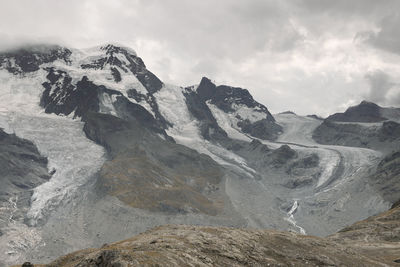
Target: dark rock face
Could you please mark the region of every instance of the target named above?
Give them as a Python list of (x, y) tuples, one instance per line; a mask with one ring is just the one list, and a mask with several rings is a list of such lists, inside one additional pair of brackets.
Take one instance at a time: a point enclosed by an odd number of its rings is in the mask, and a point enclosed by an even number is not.
[(129, 98), (133, 99), (139, 103), (139, 102), (146, 101), (150, 106), (154, 113), (155, 117), (155, 118), (163, 129), (165, 129), (170, 126), (172, 126), (161, 114), (156, 100), (153, 94), (149, 93), (145, 95), (145, 94), (138, 93), (136, 89), (131, 89), (127, 91), (127, 93)]
[(212, 140), (210, 139), (218, 140), (227, 138), (227, 134), (218, 124), (211, 111), (204, 101), (202, 96), (192, 91), (187, 90), (187, 93), (185, 94), (187, 107), (190, 112), (200, 123), (200, 132), (203, 137), (207, 140)]
[(22, 139), (21, 139), (14, 135), (5, 133), (1, 128), (0, 130), (0, 171), (1, 169), (0, 182), (1, 186), (0, 191), (0, 201), (6, 201), (15, 193), (31, 189), (50, 179), (50, 176), (47, 171), (47, 159), (40, 154), (35, 146), (32, 142)]
[(328, 117), (326, 120), (334, 121), (349, 122), (378, 122), (386, 120), (386, 118), (382, 117), (381, 112), (381, 107), (371, 102), (363, 101), (357, 106), (351, 107), (347, 109), (344, 113), (337, 113)]
[(277, 138), (280, 132), (282, 132), (282, 127), (273, 121), (267, 119), (263, 119), (252, 123), (248, 120), (245, 120), (238, 122), (238, 126), (241, 128), (244, 133), (247, 133), (254, 137), (266, 140), (273, 140)]
[[(103, 69), (108, 65), (115, 82), (120, 83), (122, 79), (121, 73), (125, 73), (133, 75), (141, 82), (148, 92), (147, 94), (139, 93), (136, 88), (131, 88), (127, 90), (128, 96), (138, 102), (146, 101), (150, 106), (155, 115), (155, 119), (158, 121), (159, 127), (165, 129), (170, 125), (160, 113), (157, 103), (153, 94), (162, 88), (163, 84), (160, 79), (147, 69), (144, 63), (140, 57), (137, 57), (136, 53), (125, 48), (110, 44), (101, 48), (105, 53), (104, 57), (98, 58), (89, 63), (80, 66), (84, 69)], [(122, 101), (123, 106), (122, 110), (126, 108), (126, 101)], [(134, 103), (127, 105), (133, 107)]]
[(398, 140), (400, 137), (400, 124), (392, 121), (387, 121), (383, 123), (382, 127), (379, 132), (379, 140), (382, 141), (388, 141), (392, 142)]
[(39, 46), (33, 46), (25, 47), (10, 51), (2, 53), (0, 53), (0, 65), (2, 65), (11, 73), (16, 74), (20, 74), (37, 71), (42, 64), (52, 62), (56, 60), (63, 60), (68, 63), (70, 60), (69, 58), (72, 52), (69, 49), (58, 46), (45, 46), (41, 45)]
[(147, 110), (140, 105), (131, 102), (120, 92), (108, 89), (102, 85), (97, 85), (91, 81), (85, 76), (75, 86), (71, 82), (72, 80), (66, 72), (49, 68), (47, 77), (48, 81), (43, 84), (45, 90), (42, 95), (40, 105), (45, 108), (45, 113), (54, 113), (58, 115), (69, 115), (73, 112), (73, 117), (83, 117), (89, 112), (100, 112), (100, 99), (106, 95), (110, 98), (115, 97), (116, 100), (113, 104), (117, 116), (126, 120), (136, 120), (142, 123), (145, 127), (150, 128), (166, 137), (164, 119), (160, 114), (159, 120), (155, 119)]
[(368, 127), (356, 124), (340, 124), (327, 120), (325, 120), (321, 125), (317, 127), (313, 133), (313, 139), (319, 143), (324, 144), (338, 145), (362, 147), (375, 149), (383, 151), (390, 151), (400, 148), (400, 124), (392, 121), (384, 121), (381, 126), (376, 126)]
[(256, 109), (260, 114), (265, 114), (265, 118), (255, 122), (252, 122), (246, 118), (243, 118), (238, 115), (236, 117), (239, 121), (237, 125), (244, 132), (258, 138), (271, 140), (276, 139), (278, 135), (282, 130), (281, 126), (275, 123), (275, 120), (268, 110), (265, 106), (255, 101), (248, 91), (248, 90), (236, 87), (224, 86), (226, 85), (217, 86), (211, 82), (208, 78), (203, 77), (199, 85), (195, 91), (190, 88), (186, 88), (186, 102), (189, 110), (193, 115), (197, 119), (201, 122), (201, 132), (204, 138), (211, 139), (211, 135), (215, 135), (220, 138), (226, 136), (226, 133), (218, 125), (209, 108), (206, 103), (213, 104), (221, 110), (227, 113), (231, 113), (237, 111), (237, 107), (242, 106), (249, 108)]
[(376, 171), (373, 175), (369, 176), (370, 184), (377, 189), (385, 200), (394, 203), (400, 199), (400, 151), (397, 151), (388, 155), (379, 163)]
[(99, 111), (99, 103), (98, 94), (106, 90), (104, 86), (97, 86), (85, 76), (75, 85), (71, 84), (72, 79), (70, 77), (66, 72), (55, 70), (54, 68), (50, 68), (47, 76), (48, 82), (43, 83), (44, 91), (41, 98), (40, 105), (45, 108), (45, 113), (51, 113), (69, 115), (74, 111), (74, 117), (81, 117), (88, 111)]
[(114, 105), (118, 117), (128, 121), (135, 120), (139, 121), (143, 126), (156, 132), (161, 134), (166, 137), (169, 138), (164, 130), (165, 126), (162, 122), (165, 118), (161, 117), (161, 121), (156, 119), (144, 108), (141, 105), (130, 102), (128, 99), (120, 94), (116, 98)]
[(219, 86), (215, 86), (207, 77), (203, 77), (197, 89), (197, 93), (202, 101), (210, 100), (210, 102), (225, 112), (233, 112), (232, 104), (244, 105), (250, 108), (258, 108), (268, 115), (268, 120), (275, 121), (273, 117), (265, 106), (255, 101), (248, 91), (248, 90), (236, 87), (232, 87), (224, 85)]
[(251, 149), (254, 150), (259, 150), (263, 153), (265, 153), (270, 152), (270, 150), (267, 145), (263, 144), (258, 140), (257, 139), (253, 139), (251, 143), (250, 144)]
[(317, 154), (311, 154), (311, 155), (298, 159), (291, 163), (287, 166), (286, 171), (292, 178), (285, 184), (286, 187), (293, 188), (298, 188), (304, 186), (310, 185), (318, 180), (321, 173), (318, 169), (319, 163), (319, 158)]
[(277, 167), (278, 167), (284, 164), (290, 160), (291, 159), (295, 158), (297, 155), (296, 151), (292, 149), (287, 145), (282, 145), (281, 147), (275, 150), (271, 153), (271, 160), (273, 165)]
[(40, 155), (35, 145), (31, 142), (27, 140), (19, 138), (13, 134), (7, 134), (0, 127), (0, 205), (2, 208), (2, 212), (0, 212), (0, 236), (3, 229), (8, 225), (9, 221), (14, 220), (23, 221), (26, 210), (30, 204), (32, 193), (32, 189), (49, 180), (52, 176), (48, 174), (47, 165), (47, 159)]

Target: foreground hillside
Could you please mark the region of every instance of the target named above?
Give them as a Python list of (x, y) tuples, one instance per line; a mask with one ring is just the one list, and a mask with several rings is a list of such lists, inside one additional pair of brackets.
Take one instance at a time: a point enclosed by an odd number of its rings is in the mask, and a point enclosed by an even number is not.
[(104, 246), (99, 249), (87, 249), (64, 256), (45, 266), (51, 267), (94, 266), (156, 266), (160, 263), (164, 266), (240, 266), (244, 265), (257, 266), (396, 266), (400, 261), (400, 205), (382, 214), (357, 223), (327, 238), (300, 235), (292, 232), (282, 232), (270, 230), (262, 230), (240, 229), (221, 227), (180, 226), (170, 225), (158, 227), (129, 239)]

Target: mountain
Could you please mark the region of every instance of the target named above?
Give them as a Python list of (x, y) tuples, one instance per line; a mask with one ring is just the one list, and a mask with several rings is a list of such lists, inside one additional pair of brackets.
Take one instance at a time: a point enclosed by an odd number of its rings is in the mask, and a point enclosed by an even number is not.
[(399, 229), (400, 206), (387, 212), (350, 226), (327, 238), (321, 238), (267, 230), (241, 229), (218, 227), (175, 226), (173, 225), (158, 227), (129, 239), (111, 244), (105, 244), (102, 248), (82, 250), (62, 257), (45, 266), (121, 266), (125, 265), (134, 266), (151, 266), (161, 263), (165, 265), (178, 266), (196, 264), (200, 266), (240, 266), (244, 265), (269, 266), (323, 266), (327, 265), (344, 266), (395, 266), (400, 262)]
[(381, 151), (385, 153), (389, 153), (400, 150), (400, 108), (384, 108), (370, 102), (363, 101), (359, 105), (349, 108), (343, 113), (337, 113), (326, 118), (322, 124), (316, 128), (313, 134), (313, 139), (321, 144), (364, 147)]
[(344, 113), (336, 113), (328, 117), (326, 120), (332, 121), (343, 122), (379, 122), (387, 120), (391, 120), (400, 121), (400, 108), (384, 108), (374, 103), (366, 101), (362, 101), (359, 105), (348, 108)]
[[(264, 105), (256, 101), (246, 89), (225, 85), (217, 85), (204, 76), (196, 86), (184, 87), (166, 84), (148, 69), (141, 58), (130, 48), (112, 44), (81, 50), (52, 45), (26, 47), (0, 53), (0, 125), (12, 139), (25, 140), (37, 160), (29, 163), (29, 167), (38, 170), (43, 179), (27, 176), (9, 177), (13, 182), (21, 179), (30, 186), (7, 191), (10, 195), (0, 200), (3, 207), (12, 205), (13, 209), (2, 209), (3, 217), (19, 215), (1, 227), (0, 250), (8, 253), (0, 255), (0, 263), (7, 265), (28, 260), (34, 262), (48, 262), (65, 253), (89, 247), (99, 247), (106, 243), (124, 239), (163, 224), (182, 224), (283, 230), (320, 236), (332, 234), (355, 222), (387, 210), (396, 200), (397, 192), (388, 198), (381, 193), (396, 180), (397, 168), (384, 177), (386, 168), (393, 168), (394, 164), (380, 164), (387, 155), (373, 146), (366, 148), (321, 144), (311, 138), (325, 122), (315, 117), (299, 116), (291, 112), (272, 115)], [(383, 136), (388, 136), (387, 147), (397, 143), (391, 131), (397, 126), (384, 120)], [(21, 172), (28, 164), (22, 160), (24, 152), (16, 155), (19, 162), (13, 170)], [(17, 195), (31, 196), (28, 201), (14, 201)], [(376, 173), (375, 179), (365, 179)]]

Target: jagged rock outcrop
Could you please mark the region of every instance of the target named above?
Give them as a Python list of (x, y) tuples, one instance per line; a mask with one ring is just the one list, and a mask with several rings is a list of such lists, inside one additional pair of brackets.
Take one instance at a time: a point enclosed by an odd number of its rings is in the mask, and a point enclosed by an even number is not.
[(382, 113), (382, 108), (376, 104), (371, 102), (363, 101), (359, 105), (348, 108), (344, 113), (337, 113), (330, 116), (325, 119), (330, 121), (351, 122), (367, 122), (365, 123), (385, 121), (389, 118), (384, 117)]
[(400, 149), (400, 108), (385, 108), (371, 102), (363, 101), (359, 105), (348, 108), (344, 113), (337, 113), (332, 115), (325, 119), (321, 125), (316, 128), (313, 134), (313, 139), (321, 144), (353, 146), (369, 148), (381, 151), (387, 153)]
[[(276, 123), (274, 118), (265, 106), (255, 101), (248, 91), (248, 90), (236, 87), (232, 87), (224, 85), (216, 86), (210, 79), (203, 77), (196, 90), (186, 90), (190, 93), (186, 93), (188, 107), (192, 114), (201, 121), (206, 129), (210, 128), (217, 132), (221, 132), (221, 130), (212, 114), (212, 111), (209, 109), (211, 105), (226, 113), (231, 115), (232, 125), (240, 129), (245, 133), (258, 138), (270, 140), (275, 140), (282, 130), (281, 126)], [(207, 134), (207, 130), (202, 132)]]
[(348, 124), (347, 123), (343, 124), (334, 122), (326, 119), (321, 125), (316, 128), (312, 136), (314, 140), (321, 144), (364, 147), (379, 150), (386, 152), (390, 152), (400, 148), (400, 124), (393, 121), (386, 121), (378, 125), (365, 125), (352, 123)]

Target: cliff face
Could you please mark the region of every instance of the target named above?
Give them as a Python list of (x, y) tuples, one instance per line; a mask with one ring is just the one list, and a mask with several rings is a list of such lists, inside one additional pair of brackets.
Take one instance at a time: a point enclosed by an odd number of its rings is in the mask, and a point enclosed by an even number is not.
[[(0, 216), (0, 229), (9, 222), (14, 220), (23, 216), (22, 210), (29, 206), (31, 196), (35, 187), (49, 180), (52, 176), (48, 173), (47, 166), (47, 159), (40, 154), (36, 146), (30, 141), (20, 138), (13, 134), (8, 134), (0, 128)], [(0, 236), (2, 236), (2, 231), (0, 230)]]
[(170, 225), (158, 227), (127, 240), (106, 245), (99, 249), (87, 249), (64, 256), (45, 266), (51, 267), (60, 266), (156, 266), (160, 264), (166, 266), (241, 266), (245, 265), (256, 266), (395, 266), (400, 260), (400, 206), (386, 212), (355, 224), (342, 230), (336, 234), (326, 238), (300, 235), (295, 233), (266, 230), (237, 229), (233, 228), (218, 227), (178, 226)]

